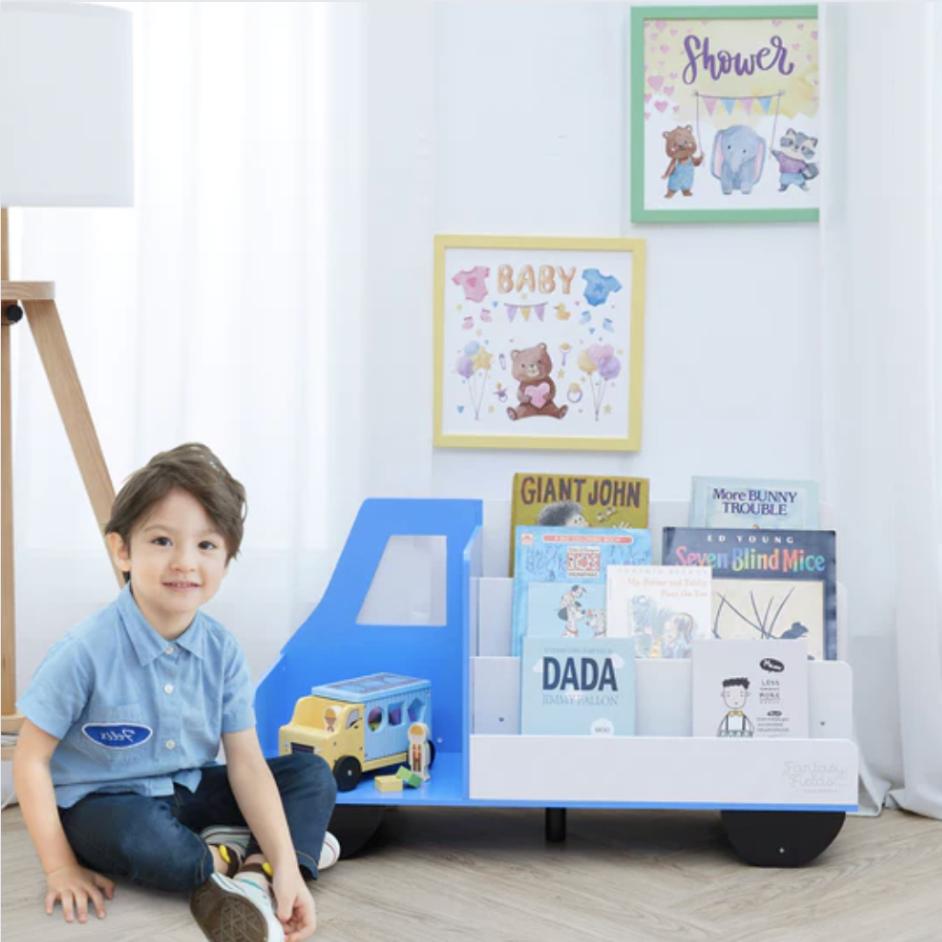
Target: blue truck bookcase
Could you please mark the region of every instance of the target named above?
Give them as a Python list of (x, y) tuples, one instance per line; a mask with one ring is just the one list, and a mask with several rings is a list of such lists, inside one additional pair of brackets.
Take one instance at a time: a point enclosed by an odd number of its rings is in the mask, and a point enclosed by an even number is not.
[[(435, 760), (430, 780), (418, 789), (380, 793), (367, 775), (353, 791), (338, 793), (338, 805), (375, 809), (387, 806), (525, 806), (547, 808), (547, 837), (555, 841), (564, 837), (566, 807), (718, 809), (734, 848), (749, 862), (776, 865), (802, 864), (820, 853), (839, 832), (846, 812), (857, 810), (857, 751), (851, 737), (849, 666), (841, 661), (813, 662), (808, 673), (812, 739), (724, 741), (689, 736), (689, 661), (638, 661), (638, 735), (631, 737), (566, 737), (518, 735), (519, 661), (509, 656), (510, 580), (506, 573), (510, 505), (490, 504), (489, 521), (480, 500), (416, 499), (371, 499), (363, 502), (321, 602), (283, 648), (278, 660), (262, 680), (255, 695), (258, 729), (265, 755), (277, 755), (279, 727), (290, 721), (296, 700), (316, 686), (384, 670), (430, 680), (433, 688)], [(358, 618), (390, 538), (407, 536), (445, 538), (445, 623), (441, 626), (360, 624)], [(683, 522), (684, 507), (652, 504), (652, 525)]]

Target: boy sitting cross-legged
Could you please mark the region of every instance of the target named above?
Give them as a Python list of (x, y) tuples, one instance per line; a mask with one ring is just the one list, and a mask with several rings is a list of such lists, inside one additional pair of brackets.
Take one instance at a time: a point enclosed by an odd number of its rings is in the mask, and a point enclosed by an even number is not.
[[(245, 491), (205, 445), (187, 444), (158, 455), (128, 480), (115, 499), (106, 534), (115, 562), (128, 582), (113, 603), (78, 625), (50, 650), (17, 706), (25, 717), (14, 759), (14, 781), (26, 824), (47, 877), (46, 912), (60, 901), (66, 921), (86, 921), (90, 900), (100, 919), (115, 887), (103, 872), (159, 889), (191, 892), (190, 908), (205, 935), (214, 942), (300, 942), (315, 931), (315, 906), (305, 881), (336, 860), (340, 848), (326, 829), (335, 800), (335, 781), (325, 760), (307, 753), (265, 760), (259, 746), (252, 703), (253, 692), (244, 656), (234, 636), (199, 609), (214, 596), (242, 540)], [(227, 765), (214, 764), (221, 740)]]

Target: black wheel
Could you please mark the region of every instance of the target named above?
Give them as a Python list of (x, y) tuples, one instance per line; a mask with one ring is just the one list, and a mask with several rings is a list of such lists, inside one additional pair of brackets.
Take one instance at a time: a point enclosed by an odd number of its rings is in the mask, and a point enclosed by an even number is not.
[(738, 855), (746, 862), (754, 866), (773, 867), (798, 867), (810, 862), (826, 849), (838, 834), (845, 820), (845, 812), (818, 812), (790, 811), (776, 812), (754, 811), (721, 811), (721, 818), (728, 840)]
[(344, 756), (336, 761), (333, 771), (338, 790), (344, 792), (353, 790), (359, 782), (362, 774), (362, 768), (357, 758), (352, 756)]
[(340, 859), (347, 859), (361, 853), (377, 833), (385, 817), (386, 808), (378, 806), (350, 805), (336, 805), (327, 829), (338, 838), (341, 849)]
[(434, 743), (430, 740), (428, 740), (429, 750), (428, 768), (431, 768), (434, 762), (435, 757), (436, 753), (436, 748)]
[(558, 843), (564, 841), (566, 836), (566, 808), (545, 808), (545, 837), (548, 842)]

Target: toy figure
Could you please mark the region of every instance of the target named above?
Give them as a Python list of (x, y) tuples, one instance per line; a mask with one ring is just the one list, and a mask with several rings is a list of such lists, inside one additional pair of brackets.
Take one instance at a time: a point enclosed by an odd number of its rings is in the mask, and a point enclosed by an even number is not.
[(430, 757), (430, 749), (428, 741), (428, 728), (424, 723), (416, 722), (410, 725), (408, 731), (409, 748), (408, 753), (408, 766), (410, 771), (420, 776), (424, 781), (429, 779), (428, 769)]

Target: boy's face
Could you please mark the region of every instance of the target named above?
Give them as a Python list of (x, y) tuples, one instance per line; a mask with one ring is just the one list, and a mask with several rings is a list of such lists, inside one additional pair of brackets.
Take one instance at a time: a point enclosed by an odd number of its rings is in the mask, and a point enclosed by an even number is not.
[(131, 575), (132, 592), (141, 611), (153, 627), (164, 637), (176, 637), (189, 626), (198, 608), (212, 598), (218, 590), (227, 567), (227, 550), (224, 539), (199, 502), (186, 491), (175, 489), (151, 508), (131, 531), (129, 548), (116, 533), (109, 534), (108, 539), (118, 567)]

